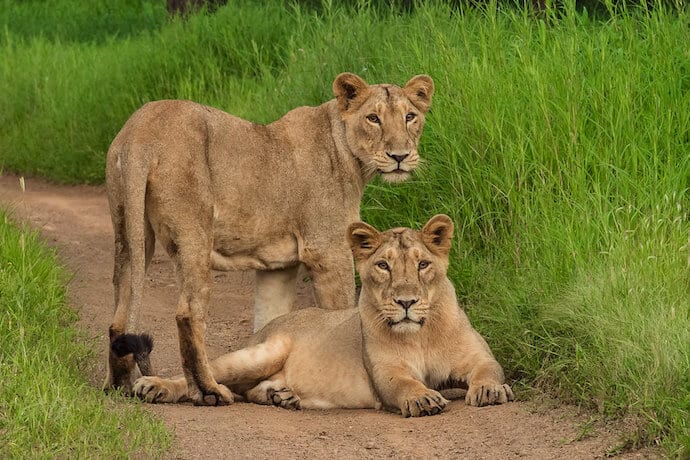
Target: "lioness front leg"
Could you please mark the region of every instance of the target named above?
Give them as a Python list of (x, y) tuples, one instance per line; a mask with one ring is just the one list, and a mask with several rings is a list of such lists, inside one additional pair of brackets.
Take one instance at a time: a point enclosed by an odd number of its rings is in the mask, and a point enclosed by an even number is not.
[(503, 404), (514, 400), (514, 395), (510, 386), (506, 383), (501, 384), (494, 382), (487, 382), (487, 383), (470, 386), (465, 398), (466, 404), (479, 407), (488, 405)]
[(309, 268), (313, 281), (313, 288), (318, 307), (328, 309), (342, 309), (351, 308), (356, 305), (355, 300), (354, 266), (350, 250), (339, 250), (334, 248), (330, 254), (317, 257), (316, 260), (305, 261), (305, 265)]
[(449, 402), (437, 391), (429, 388), (420, 381), (414, 378), (404, 366), (398, 367), (382, 367), (373, 371), (373, 377), (376, 389), (385, 406), (399, 409), (404, 417), (416, 417), (439, 414)]
[(506, 384), (501, 366), (493, 359), (486, 359), (477, 363), (470, 372), (468, 379), (469, 388), (465, 397), (466, 404), (479, 407), (489, 405), (506, 403), (514, 399), (514, 395), (510, 386)]
[(399, 409), (404, 417), (417, 417), (431, 415), (435, 415), (441, 412), (449, 402), (437, 391), (425, 387), (408, 393), (400, 403)]
[(173, 254), (181, 289), (176, 315), (176, 319), (183, 371), (188, 385), (188, 395), (195, 405), (227, 405), (233, 402), (232, 392), (225, 386), (218, 384), (214, 378), (207, 356), (204, 337), (206, 329), (205, 314), (210, 298), (210, 257), (212, 240), (205, 229), (200, 226), (195, 228), (191, 227), (183, 232), (179, 230), (176, 244), (178, 251)]
[(479, 407), (489, 405), (506, 403), (514, 399), (514, 395), (510, 386), (505, 383), (505, 379), (503, 371), (500, 365), (489, 352), (481, 352), (471, 356), (454, 369), (451, 376), (454, 381), (465, 381), (469, 384), (465, 399), (466, 404)]
[(279, 270), (261, 271), (256, 272), (255, 290), (254, 327), (255, 332), (259, 330), (273, 319), (291, 311), (297, 296), (297, 287), (296, 283), (299, 271), (299, 264), (294, 266)]

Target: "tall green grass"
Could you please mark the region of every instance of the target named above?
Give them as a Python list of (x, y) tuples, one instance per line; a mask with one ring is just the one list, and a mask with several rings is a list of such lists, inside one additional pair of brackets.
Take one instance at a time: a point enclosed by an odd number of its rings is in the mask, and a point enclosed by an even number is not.
[(161, 422), (135, 405), (106, 396), (87, 382), (85, 375), (93, 353), (85, 338), (79, 335), (73, 326), (77, 316), (66, 306), (64, 284), (67, 276), (57, 264), (54, 253), (45, 249), (34, 234), (18, 229), (10, 222), (6, 213), (0, 211), (0, 458), (127, 458), (133, 456), (156, 456), (170, 445), (170, 437)]
[(30, 39), (41, 37), (55, 42), (68, 43), (99, 43), (138, 35), (158, 29), (166, 22), (165, 2), (145, 0), (118, 0), (114, 2), (85, 2), (77, 0), (0, 0), (0, 30), (13, 37), (23, 39)]
[(421, 146), (425, 162), (413, 181), (393, 186), (376, 181), (367, 188), (362, 217), (382, 228), (397, 225), (419, 225), (436, 212), (448, 213), (458, 225), (451, 275), (472, 319), (487, 338), (511, 378), (611, 416), (634, 415), (639, 421), (636, 442), (663, 442), (672, 455), (690, 455), (690, 271), (688, 264), (690, 169), (690, 21), (685, 11), (622, 9), (603, 21), (570, 9), (538, 15), (490, 3), (481, 9), (453, 9), (438, 3), (420, 4), (407, 14), (362, 2), (354, 9), (327, 2), (317, 11), (281, 4), (238, 1), (212, 15), (195, 15), (185, 22), (156, 19), (145, 33), (88, 41), (21, 35), (5, 27), (0, 65), (0, 161), (6, 168), (69, 182), (102, 182), (106, 147), (131, 112), (148, 99), (190, 98), (256, 121), (269, 122), (296, 105), (317, 104), (331, 97), (331, 81), (339, 72), (352, 70), (371, 82), (403, 82), (416, 73), (428, 73), (435, 79), (437, 90)]

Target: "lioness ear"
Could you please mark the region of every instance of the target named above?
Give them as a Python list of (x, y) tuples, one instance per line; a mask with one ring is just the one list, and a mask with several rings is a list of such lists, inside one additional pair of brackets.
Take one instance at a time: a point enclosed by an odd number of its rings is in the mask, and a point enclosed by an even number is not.
[(357, 222), (349, 225), (347, 232), (347, 238), (354, 257), (356, 261), (364, 260), (374, 253), (381, 243), (381, 234), (377, 229), (370, 225), (363, 222)]
[(427, 112), (431, 104), (432, 98), (434, 91), (434, 83), (431, 77), (427, 75), (417, 75), (408, 81), (403, 88), (403, 90), (412, 103), (420, 110), (424, 112)]
[(448, 216), (443, 214), (439, 214), (434, 216), (426, 223), (421, 232), (422, 240), (426, 247), (431, 251), (439, 255), (446, 256), (450, 253), (451, 243), (454, 230), (454, 224)]
[(347, 110), (350, 106), (352, 101), (358, 97), (366, 91), (368, 87), (368, 85), (363, 79), (356, 75), (351, 73), (342, 73), (335, 78), (333, 85), (333, 92), (338, 102), (339, 109), (343, 112)]

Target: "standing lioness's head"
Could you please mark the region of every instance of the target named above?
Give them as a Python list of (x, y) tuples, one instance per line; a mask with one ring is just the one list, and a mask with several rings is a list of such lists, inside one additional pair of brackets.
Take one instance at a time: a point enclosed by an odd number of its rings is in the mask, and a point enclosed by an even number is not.
[(434, 311), (438, 293), (443, 293), (448, 290), (447, 275), (448, 259), (454, 227), (449, 217), (441, 214), (431, 218), (419, 232), (408, 228), (396, 228), (382, 232), (363, 222), (354, 223), (349, 226), (347, 235), (362, 283), (362, 296), (367, 300), (359, 304), (370, 311), (363, 312), (367, 318), (373, 319), (378, 327), (385, 328), (398, 333), (413, 333), (419, 331), (429, 320), (433, 320), (440, 312)]
[(355, 155), (362, 163), (366, 172), (372, 174), (378, 172), (386, 181), (395, 182), (406, 180), (419, 162), (417, 147), (424, 125), (425, 115), (430, 106), (434, 89), (433, 79), (426, 75), (415, 76), (402, 87), (390, 84), (369, 85), (360, 77), (351, 73), (342, 73), (333, 82), (333, 88), (346, 129), (346, 136), (349, 147)]

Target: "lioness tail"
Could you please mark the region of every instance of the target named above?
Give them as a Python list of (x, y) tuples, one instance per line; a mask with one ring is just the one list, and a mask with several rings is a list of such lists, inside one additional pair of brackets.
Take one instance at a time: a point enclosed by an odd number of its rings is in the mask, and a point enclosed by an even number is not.
[(153, 371), (149, 357), (153, 347), (153, 340), (151, 336), (147, 334), (128, 334), (121, 335), (114, 340), (111, 345), (111, 349), (115, 355), (121, 358), (131, 353), (134, 357), (136, 363), (142, 375), (153, 375)]

